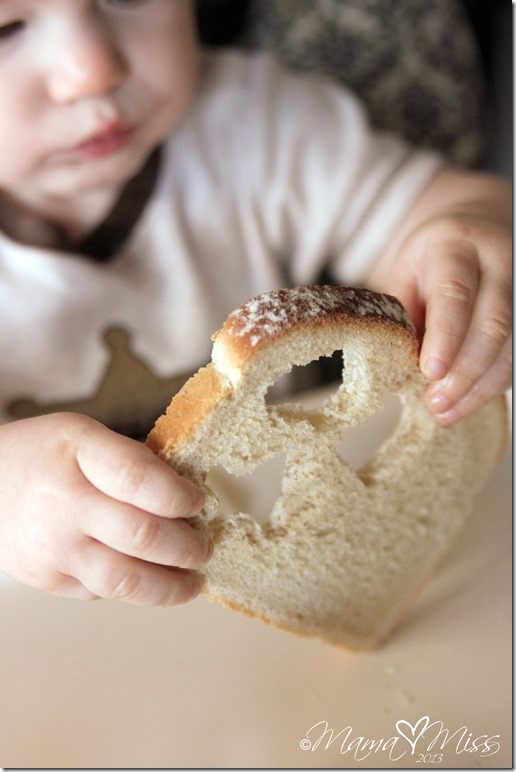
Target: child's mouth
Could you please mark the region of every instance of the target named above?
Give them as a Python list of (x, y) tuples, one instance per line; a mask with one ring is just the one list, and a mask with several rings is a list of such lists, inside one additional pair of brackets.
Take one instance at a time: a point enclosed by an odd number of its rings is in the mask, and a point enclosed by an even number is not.
[(100, 158), (117, 153), (129, 144), (135, 132), (135, 128), (131, 126), (124, 126), (119, 124), (115, 124), (99, 131), (95, 133), (85, 140), (72, 147), (71, 152), (75, 157), (88, 158)]

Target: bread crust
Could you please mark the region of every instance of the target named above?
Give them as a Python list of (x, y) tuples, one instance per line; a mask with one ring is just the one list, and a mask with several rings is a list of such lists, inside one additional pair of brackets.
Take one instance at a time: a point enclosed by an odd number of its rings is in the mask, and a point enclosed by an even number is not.
[(180, 448), (188, 443), (196, 429), (201, 426), (206, 417), (215, 410), (217, 406), (230, 392), (231, 388), (227, 381), (221, 377), (212, 364), (208, 364), (188, 380), (169, 406), (165, 415), (159, 419), (147, 439), (147, 444), (158, 455), (167, 460), (171, 458)]
[(285, 336), (300, 333), (308, 334), (320, 327), (334, 328), (355, 324), (367, 330), (379, 325), (386, 331), (390, 327), (392, 333), (405, 336), (417, 351), (418, 344), (414, 328), (401, 303), (393, 296), (373, 292), (369, 290), (342, 286), (318, 285), (277, 290), (252, 298), (230, 314), (222, 328), (213, 336), (214, 344), (213, 358), (220, 367), (220, 360), (224, 357), (232, 367), (244, 369), (262, 349), (272, 344)]

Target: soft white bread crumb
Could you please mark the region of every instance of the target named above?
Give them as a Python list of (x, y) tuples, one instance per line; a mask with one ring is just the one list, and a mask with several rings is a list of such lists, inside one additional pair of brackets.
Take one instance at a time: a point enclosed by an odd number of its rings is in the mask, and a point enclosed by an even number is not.
[[(216, 465), (240, 476), (280, 453), (286, 453), (281, 495), (263, 526), (244, 513), (229, 516), (217, 512), (216, 495), (207, 489), (207, 505), (196, 525), (209, 531), (216, 544), (213, 559), (200, 571), (207, 596), (227, 606), (299, 634), (312, 635), (349, 648), (372, 648), (384, 640), (437, 566), (471, 511), (473, 498), (485, 482), (506, 441), (506, 407), (501, 398), (451, 427), (442, 428), (426, 410), (422, 398), (425, 383), (418, 368), (418, 343), (410, 322), (397, 299), (360, 289), (314, 286), (282, 290), (252, 299), (231, 314), (214, 339), (212, 362), (200, 370), (172, 401), (166, 415), (159, 419), (147, 442), (153, 450), (183, 474), (203, 485), (203, 474)], [(268, 406), (264, 398), (269, 387), (295, 365), (302, 365), (342, 349), (344, 362), (342, 384), (320, 409), (308, 411), (295, 404)], [(400, 396), (402, 408), (398, 427), (363, 468), (353, 472), (334, 451), (344, 431), (377, 411), (386, 391)]]

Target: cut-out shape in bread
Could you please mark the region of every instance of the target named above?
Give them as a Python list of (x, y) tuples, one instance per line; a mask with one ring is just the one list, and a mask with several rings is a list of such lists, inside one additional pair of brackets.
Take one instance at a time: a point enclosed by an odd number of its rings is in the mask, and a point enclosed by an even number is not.
[[(211, 363), (197, 373), (175, 397), (148, 437), (148, 445), (172, 466), (207, 490), (206, 506), (196, 525), (209, 531), (216, 545), (212, 559), (200, 572), (205, 594), (225, 605), (298, 634), (314, 636), (350, 649), (370, 649), (381, 643), (410, 606), (447, 551), (471, 510), (474, 496), (483, 485), (505, 446), (507, 421), (504, 397), (495, 400), (474, 415), (448, 427), (440, 426), (423, 405), (424, 380), (418, 366), (418, 340), (401, 304), (393, 297), (365, 290), (330, 286), (307, 286), (276, 291), (251, 299), (230, 315), (215, 337)], [(232, 475), (243, 475), (280, 453), (285, 457), (281, 493), (266, 523), (260, 525), (248, 512), (230, 515), (217, 511), (217, 497), (204, 483), (208, 470), (219, 465)], [(340, 349), (343, 353), (342, 383), (319, 408), (309, 410), (298, 404), (267, 404), (266, 393), (282, 374)], [(399, 424), (366, 465), (355, 471), (338, 456), (336, 447), (343, 434), (379, 409), (385, 393), (397, 394), (402, 404)]]

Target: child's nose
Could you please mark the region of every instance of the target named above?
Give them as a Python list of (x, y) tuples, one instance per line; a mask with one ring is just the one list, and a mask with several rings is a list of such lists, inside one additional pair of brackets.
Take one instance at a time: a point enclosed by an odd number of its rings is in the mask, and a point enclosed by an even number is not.
[(53, 66), (48, 78), (48, 90), (51, 97), (57, 104), (65, 104), (106, 94), (116, 89), (124, 80), (127, 74), (127, 64), (113, 41), (101, 34), (83, 32), (67, 42), (56, 54)]

